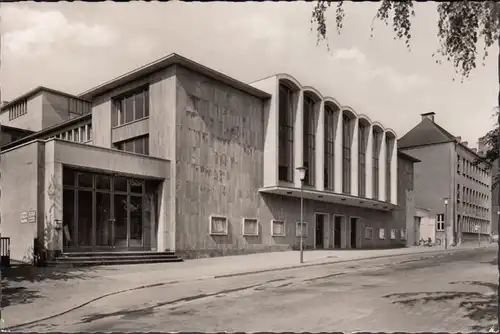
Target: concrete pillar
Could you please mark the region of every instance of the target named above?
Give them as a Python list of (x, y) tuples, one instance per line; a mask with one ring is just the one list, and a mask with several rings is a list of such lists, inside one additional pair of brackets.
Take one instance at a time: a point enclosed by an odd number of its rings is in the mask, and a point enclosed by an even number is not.
[(366, 167), (365, 165), (366, 172), (366, 176), (365, 180), (366, 180), (365, 194), (366, 198), (373, 198), (373, 144), (374, 146), (373, 137), (373, 128), (371, 124), (367, 128), (368, 133), (367, 138), (367, 145), (365, 157), (366, 159)]
[(398, 196), (397, 189), (398, 191), (397, 182), (398, 161), (397, 158), (397, 141), (395, 137), (391, 142), (392, 147), (391, 164), (391, 178), (390, 182), (391, 186), (391, 197), (390, 202), (393, 204), (397, 205), (398, 203)]
[(353, 136), (352, 135), (351, 148), (351, 196), (358, 196), (359, 190), (358, 186), (359, 178), (359, 148), (358, 144), (359, 138), (359, 119), (355, 118), (352, 122)]
[(297, 94), (296, 103), (295, 105), (296, 107), (295, 115), (294, 132), (294, 183), (295, 187), (300, 188), (301, 184), (296, 168), (303, 166), (303, 140), (304, 136), (303, 129), (304, 115), (303, 111), (304, 97), (304, 91), (301, 89)]
[(325, 155), (325, 129), (324, 102), (322, 101), (317, 104), (319, 104), (317, 121), (316, 126), (315, 147), (316, 145), (315, 154), (315, 189), (319, 191), (324, 191), (324, 175), (325, 163), (324, 159)]
[(335, 184), (334, 182), (335, 193), (342, 193), (342, 153), (343, 124), (343, 111), (339, 110), (336, 114), (337, 114), (336, 121), (336, 128), (334, 148), (335, 150), (335, 157), (334, 155), (335, 167), (334, 171), (335, 177)]
[(381, 201), (385, 201), (386, 199), (386, 146), (385, 144), (386, 134), (387, 133), (383, 132), (380, 135), (380, 140), (379, 165), (379, 200)]

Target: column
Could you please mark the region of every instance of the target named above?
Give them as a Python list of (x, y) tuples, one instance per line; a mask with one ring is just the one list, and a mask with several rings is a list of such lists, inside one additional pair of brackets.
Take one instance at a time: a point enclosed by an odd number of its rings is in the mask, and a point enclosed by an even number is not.
[(337, 112), (336, 123), (335, 140), (334, 147), (335, 157), (334, 155), (335, 169), (334, 168), (335, 180), (334, 187), (336, 193), (342, 193), (342, 150), (343, 128), (342, 124), (343, 120), (342, 116), (344, 111), (340, 110)]
[(381, 201), (385, 201), (386, 199), (386, 146), (385, 142), (386, 138), (386, 134), (385, 131), (381, 133), (380, 137), (380, 141), (379, 164), (379, 200)]
[(359, 119), (355, 118), (352, 122), (353, 134), (351, 144), (351, 196), (358, 196), (359, 190), (358, 186), (359, 180), (359, 148), (358, 144), (359, 138)]
[(304, 136), (303, 129), (303, 116), (303, 109), (304, 99), (303, 90), (301, 89), (297, 94), (296, 102), (296, 106), (294, 128), (294, 177), (294, 183), (295, 187), (300, 188), (301, 186), (301, 181), (295, 168), (303, 166), (304, 159), (303, 158), (303, 140)]
[(367, 146), (365, 155), (366, 159), (366, 163), (365, 167), (366, 171), (366, 176), (365, 180), (366, 180), (365, 194), (366, 198), (373, 198), (373, 144), (374, 146), (373, 139), (373, 128), (371, 123), (367, 130), (368, 131), (367, 142)]
[(325, 163), (324, 159), (325, 155), (325, 131), (324, 102), (322, 101), (318, 103), (319, 107), (316, 127), (315, 146), (316, 146), (315, 153), (315, 161), (316, 159), (315, 168), (315, 186), (316, 190), (320, 191), (324, 191), (324, 175)]
[(392, 146), (391, 167), (391, 178), (390, 182), (391, 186), (391, 197), (390, 202), (393, 204), (397, 205), (398, 203), (398, 192), (397, 194), (398, 189), (397, 185), (398, 181), (398, 173), (397, 146), (397, 141), (395, 137), (392, 141)]

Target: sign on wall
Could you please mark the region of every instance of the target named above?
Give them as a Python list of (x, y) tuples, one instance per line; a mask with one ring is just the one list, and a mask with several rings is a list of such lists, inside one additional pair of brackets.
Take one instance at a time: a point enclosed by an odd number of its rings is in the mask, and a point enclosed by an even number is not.
[(26, 212), (22, 212), (20, 215), (20, 222), (23, 223), (28, 223), (28, 213)]
[(28, 223), (36, 223), (36, 211), (34, 210), (30, 210), (28, 213)]

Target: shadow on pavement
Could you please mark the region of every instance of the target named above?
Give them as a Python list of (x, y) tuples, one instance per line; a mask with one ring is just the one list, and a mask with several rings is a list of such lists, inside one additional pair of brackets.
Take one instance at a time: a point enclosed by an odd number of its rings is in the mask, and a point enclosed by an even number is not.
[(490, 291), (486, 293), (475, 292), (453, 291), (426, 292), (408, 293), (396, 293), (383, 296), (390, 299), (398, 299), (391, 302), (394, 304), (399, 304), (410, 307), (414, 307), (420, 304), (426, 304), (432, 302), (446, 302), (455, 301), (459, 302), (459, 307), (465, 312), (465, 316), (477, 323), (470, 329), (473, 331), (479, 331), (486, 332), (497, 323), (497, 284), (487, 282), (473, 281), (462, 281), (460, 282), (452, 282), (449, 284), (456, 285), (460, 284), (488, 288)]
[(15, 265), (11, 267), (2, 268), (1, 272), (2, 278), (1, 284), (2, 292), (0, 304), (2, 308), (18, 304), (28, 304), (43, 296), (40, 292), (40, 282), (55, 283), (58, 281), (68, 281), (78, 279), (88, 279), (93, 277), (92, 272), (95, 270), (90, 267), (82, 268), (64, 268), (42, 267), (36, 267), (29, 265)]

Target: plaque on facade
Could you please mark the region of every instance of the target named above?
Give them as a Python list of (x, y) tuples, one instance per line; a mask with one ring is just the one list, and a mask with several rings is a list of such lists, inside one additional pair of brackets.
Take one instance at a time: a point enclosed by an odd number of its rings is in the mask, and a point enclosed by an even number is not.
[(34, 210), (30, 210), (28, 213), (28, 218), (27, 216), (28, 223), (36, 223), (36, 211)]
[(28, 221), (28, 213), (26, 212), (22, 212), (20, 215), (20, 222), (23, 223), (27, 223)]

